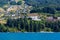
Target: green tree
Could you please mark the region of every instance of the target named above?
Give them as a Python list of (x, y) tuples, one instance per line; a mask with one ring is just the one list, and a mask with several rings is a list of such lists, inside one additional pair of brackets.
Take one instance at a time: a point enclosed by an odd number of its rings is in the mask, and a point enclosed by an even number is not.
[(17, 5), (21, 5), (22, 3), (22, 1), (18, 1), (17, 4)]
[(16, 5), (16, 2), (15, 1), (11, 1), (10, 4), (11, 5)]
[(0, 32), (7, 32), (7, 28), (6, 30), (7, 27), (4, 26), (6, 25), (0, 24)]

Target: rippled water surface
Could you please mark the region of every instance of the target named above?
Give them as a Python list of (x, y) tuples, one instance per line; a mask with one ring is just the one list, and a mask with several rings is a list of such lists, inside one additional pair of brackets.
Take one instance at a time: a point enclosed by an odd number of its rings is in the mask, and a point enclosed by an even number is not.
[(60, 33), (0, 33), (0, 40), (60, 40)]

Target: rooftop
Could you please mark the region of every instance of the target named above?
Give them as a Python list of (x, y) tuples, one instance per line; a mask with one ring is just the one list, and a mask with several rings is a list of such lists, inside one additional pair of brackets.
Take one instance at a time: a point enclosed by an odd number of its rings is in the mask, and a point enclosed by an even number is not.
[(32, 13), (30, 14), (26, 14), (29, 16), (40, 16), (36, 13)]

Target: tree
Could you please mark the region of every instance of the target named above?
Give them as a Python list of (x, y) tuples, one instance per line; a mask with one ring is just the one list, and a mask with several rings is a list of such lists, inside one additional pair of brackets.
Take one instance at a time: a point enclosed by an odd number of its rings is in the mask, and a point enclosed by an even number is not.
[(11, 1), (10, 4), (11, 5), (16, 5), (16, 2), (15, 1)]
[(21, 5), (22, 3), (23, 2), (19, 1), (18, 0), (17, 5)]
[(60, 11), (60, 7), (58, 7), (54, 9), (58, 10), (56, 11)]
[(6, 28), (4, 24), (0, 24), (0, 32), (6, 32), (7, 30), (7, 26)]
[(44, 7), (43, 9), (42, 7), (42, 12), (46, 13), (55, 14), (55, 9), (50, 7)]

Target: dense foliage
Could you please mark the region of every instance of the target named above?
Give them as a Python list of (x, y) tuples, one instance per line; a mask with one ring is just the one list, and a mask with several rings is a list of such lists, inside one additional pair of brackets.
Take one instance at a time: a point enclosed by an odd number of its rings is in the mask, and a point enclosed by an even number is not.
[(25, 0), (27, 4), (34, 6), (38, 6), (37, 7), (42, 6), (46, 6), (49, 5), (47, 6), (52, 5), (59, 5), (60, 4), (60, 0)]
[[(34, 21), (30, 19), (25, 19), (27, 18), (23, 19), (22, 18), (18, 19), (8, 19), (6, 24), (2, 25), (1, 23), (0, 26), (0, 32), (13, 32), (18, 31), (16, 30), (23, 32), (27, 32), (25, 31), (30, 32), (38, 32), (42, 31), (53, 32), (60, 32), (60, 21), (54, 22), (55, 21), (48, 22), (50, 21)], [(7, 29), (9, 28), (13, 28), (11, 30)], [(15, 31), (11, 31), (14, 30), (14, 28), (18, 28), (16, 29), (18, 30), (15, 29)]]
[(16, 1), (12, 1), (11, 0), (10, 5), (21, 5), (23, 3), (20, 1), (19, 0), (16, 4)]
[[(37, 9), (33, 9), (29, 12), (34, 13), (42, 13), (40, 12), (45, 13), (55, 14), (55, 9), (51, 7), (43, 7), (45, 8)], [(58, 10), (57, 7), (56, 9)]]

